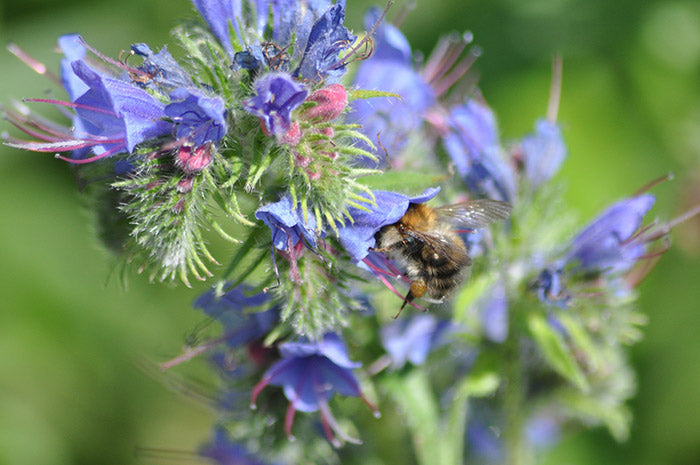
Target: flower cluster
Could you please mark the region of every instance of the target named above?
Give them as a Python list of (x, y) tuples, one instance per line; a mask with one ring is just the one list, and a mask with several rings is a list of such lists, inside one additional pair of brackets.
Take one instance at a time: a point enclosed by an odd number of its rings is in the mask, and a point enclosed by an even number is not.
[[(54, 153), (73, 166), (97, 204), (96, 220), (105, 242), (129, 264), (157, 279), (203, 280), (216, 274), (216, 284), (194, 302), (219, 332), (160, 366), (166, 370), (205, 353), (221, 378), (215, 405), (219, 416), (213, 439), (198, 454), (220, 463), (340, 463), (336, 449), (347, 443), (360, 444), (361, 430), (350, 421), (412, 437), (418, 463), (521, 463), (557, 440), (569, 425), (603, 424), (619, 439), (626, 437), (630, 419), (624, 402), (632, 395), (634, 380), (625, 358), (626, 345), (638, 339), (641, 317), (634, 306), (637, 286), (665, 249), (670, 228), (700, 208), (663, 225), (646, 219), (656, 199), (647, 188), (615, 203), (577, 233), (572, 233), (557, 174), (568, 153), (557, 118), (562, 62), (556, 58), (549, 110), (530, 133), (510, 142), (501, 139), (495, 115), (468, 72), (480, 53), (469, 34), (444, 38), (419, 68), (408, 41), (377, 7), (366, 12), (366, 33), (354, 33), (345, 25), (345, 1), (193, 0), (202, 20), (174, 31), (189, 59), (179, 61), (164, 47), (155, 54), (147, 44), (135, 44), (116, 60), (99, 53), (77, 34), (59, 38), (62, 99), (29, 99), (6, 110), (7, 119), (29, 139), (6, 135), (5, 143), (15, 148)], [(49, 120), (32, 109), (40, 104), (56, 106), (67, 119), (63, 124)], [(38, 62), (16, 46), (10, 49), (35, 69)], [(407, 306), (432, 313), (390, 317)], [(234, 248), (223, 266), (216, 258)], [(375, 414), (357, 408), (358, 402), (359, 397)], [(379, 407), (392, 411), (379, 421)], [(229, 243), (223, 247), (210, 230)]]

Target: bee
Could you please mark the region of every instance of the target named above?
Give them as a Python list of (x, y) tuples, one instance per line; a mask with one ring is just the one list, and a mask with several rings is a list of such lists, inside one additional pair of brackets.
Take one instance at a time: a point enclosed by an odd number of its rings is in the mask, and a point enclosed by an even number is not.
[(494, 222), (508, 218), (512, 208), (508, 203), (490, 199), (479, 199), (433, 208), (424, 204), (410, 203), (406, 212), (398, 222), (382, 227), (375, 235), (376, 246), (373, 250), (383, 254), (403, 267), (410, 282), (410, 288), (401, 307), (393, 318), (397, 318), (405, 306), (416, 298), (428, 296), (431, 301), (442, 302), (461, 284), (466, 269), (472, 262), (464, 243), (459, 236), (460, 230), (470, 230), (482, 228)]

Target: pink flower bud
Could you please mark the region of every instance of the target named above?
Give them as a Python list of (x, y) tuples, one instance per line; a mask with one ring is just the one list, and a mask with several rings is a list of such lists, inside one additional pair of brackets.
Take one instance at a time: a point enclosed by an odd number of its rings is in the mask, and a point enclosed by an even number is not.
[(201, 171), (211, 163), (213, 144), (209, 143), (194, 147), (187, 145), (183, 145), (178, 149), (177, 160), (178, 165), (184, 172), (189, 174)]
[(347, 96), (345, 88), (339, 84), (332, 84), (311, 94), (305, 101), (318, 102), (316, 105), (304, 111), (302, 117), (309, 120), (314, 119), (319, 119), (322, 121), (329, 121), (339, 116), (347, 105)]
[(294, 122), (290, 128), (281, 138), (281, 142), (288, 145), (293, 147), (297, 145), (301, 138), (301, 130), (298, 122)]

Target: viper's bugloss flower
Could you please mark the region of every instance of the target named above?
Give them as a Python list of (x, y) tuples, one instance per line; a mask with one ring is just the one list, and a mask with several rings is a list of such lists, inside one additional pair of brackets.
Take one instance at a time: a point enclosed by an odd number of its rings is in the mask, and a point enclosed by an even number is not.
[(176, 133), (177, 139), (183, 139), (196, 146), (211, 142), (217, 145), (226, 133), (226, 112), (225, 105), (222, 99), (218, 97), (210, 97), (200, 90), (193, 88), (177, 88), (170, 95), (172, 102), (165, 107), (164, 112), (177, 126)]
[(341, 243), (350, 256), (354, 263), (358, 263), (367, 257), (370, 248), (374, 247), (376, 242), (374, 236), (382, 227), (398, 222), (408, 209), (410, 203), (424, 203), (436, 196), (441, 188), (428, 188), (420, 196), (410, 197), (398, 193), (383, 191), (374, 191), (375, 205), (367, 205), (369, 212), (352, 206), (348, 210), (352, 218), (352, 222), (347, 222), (345, 226), (338, 228), (338, 236)]
[(313, 25), (306, 40), (303, 54), (299, 67), (292, 73), (296, 78), (318, 82), (327, 78), (337, 78), (343, 75), (346, 70), (345, 65), (338, 60), (339, 54), (351, 46), (355, 42), (356, 38), (343, 24), (345, 17), (345, 7), (343, 0), (333, 5), (320, 16)]
[(267, 132), (280, 137), (291, 128), (291, 112), (302, 104), (308, 94), (308, 90), (301, 84), (293, 79), (288, 73), (270, 73), (262, 77), (255, 82), (255, 88), (257, 95), (244, 102), (246, 111), (260, 118)]
[(535, 189), (550, 179), (557, 173), (567, 154), (567, 149), (562, 136), (560, 127), (546, 119), (539, 119), (536, 124), (534, 133), (525, 136), (520, 142), (520, 146), (525, 175)]
[[(241, 17), (242, 5), (243, 1), (237, 0), (192, 0), (195, 6), (213, 34), (229, 55), (232, 57), (234, 52), (231, 41), (230, 30), (232, 29), (239, 38), (241, 29), (237, 21)], [(262, 11), (259, 13), (267, 13)]]
[(364, 398), (357, 380), (352, 370), (358, 367), (362, 364), (350, 361), (345, 345), (338, 335), (328, 332), (321, 340), (314, 342), (305, 339), (281, 344), (279, 348), (282, 359), (272, 365), (252, 391), (252, 404), (255, 405), (259, 393), (269, 384), (282, 387), (289, 403), (285, 419), (285, 432), (290, 437), (294, 417), (297, 410), (305, 412), (319, 411), (324, 431), (327, 437), (335, 446), (340, 442), (334, 436), (335, 432), (342, 441), (359, 442), (347, 436), (339, 427), (329, 408), (328, 402), (335, 393), (345, 396), (360, 397), (376, 413), (377, 409)]
[(534, 283), (537, 294), (540, 301), (549, 304), (553, 304), (561, 307), (565, 307), (569, 301), (569, 297), (564, 291), (564, 286), (562, 282), (563, 276), (562, 264), (558, 266), (551, 266), (546, 268), (541, 271)]
[(451, 111), (447, 121), (449, 129), (443, 137), (443, 142), (446, 150), (455, 166), (457, 172), (474, 194), (504, 201), (512, 201), (515, 195), (515, 175), (512, 168), (503, 158), (500, 147), (497, 126), (494, 114), (487, 105), (471, 98), (465, 104), (454, 107)]
[[(404, 148), (411, 133), (422, 125), (426, 111), (436, 103), (436, 97), (432, 88), (413, 67), (411, 50), (407, 40), (397, 28), (389, 23), (383, 22), (376, 30), (374, 38), (374, 51), (371, 57), (360, 64), (353, 84), (360, 89), (385, 91), (397, 94), (401, 98), (387, 97), (354, 100), (352, 110), (348, 117), (350, 121), (362, 124), (362, 130), (372, 141), (377, 141), (378, 134), (382, 144), (390, 154), (397, 154)], [(365, 24), (368, 29), (379, 19), (381, 12), (378, 8), (371, 8), (365, 16)]]
[(450, 321), (440, 320), (431, 315), (421, 314), (408, 319), (396, 320), (390, 322), (381, 329), (381, 341), (391, 360), (391, 367), (396, 370), (402, 368), (407, 361), (416, 366), (422, 365), (430, 352), (444, 343), (447, 333), (452, 325)]
[(508, 302), (506, 294), (506, 290), (502, 282), (496, 282), (486, 294), (479, 303), (480, 314), (483, 334), (488, 340), (498, 343), (503, 343), (506, 339), (508, 335)]
[(250, 288), (242, 284), (219, 295), (216, 289), (209, 290), (195, 301), (194, 306), (203, 310), (207, 315), (221, 323), (223, 327), (223, 338), (228, 346), (235, 347), (245, 345), (262, 337), (268, 333), (279, 320), (279, 309), (275, 306), (264, 311), (249, 311), (269, 303), (270, 295), (262, 292), (254, 294), (249, 294)]
[(212, 441), (199, 448), (198, 453), (201, 456), (212, 460), (219, 465), (265, 465), (266, 463), (256, 457), (243, 446), (232, 441), (224, 428), (217, 427), (214, 429)]
[(68, 95), (71, 102), (86, 92), (89, 88), (87, 84), (74, 73), (72, 66), (72, 62), (84, 60), (87, 50), (82, 41), (80, 35), (74, 34), (59, 36), (58, 43), (59, 47), (65, 58), (62, 59), (60, 64), (61, 72), (61, 82)]
[(650, 194), (644, 194), (621, 200), (608, 208), (579, 233), (572, 241), (566, 260), (575, 263), (580, 271), (587, 272), (593, 272), (597, 271), (613, 274), (625, 273), (646, 253), (646, 244), (642, 237), (635, 235), (641, 228), (644, 217), (654, 204), (656, 198)]
[(308, 213), (306, 221), (304, 218), (304, 214), (300, 206), (293, 207), (292, 200), (288, 197), (283, 197), (281, 200), (264, 206), (258, 209), (255, 214), (256, 218), (263, 221), (271, 230), (273, 246), (279, 250), (288, 251), (302, 241), (312, 248), (316, 246), (316, 220), (314, 215)]

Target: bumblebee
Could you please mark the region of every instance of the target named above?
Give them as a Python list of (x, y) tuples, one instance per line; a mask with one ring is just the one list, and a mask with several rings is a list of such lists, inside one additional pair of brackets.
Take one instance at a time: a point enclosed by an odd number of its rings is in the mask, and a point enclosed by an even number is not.
[(482, 228), (494, 222), (508, 218), (512, 208), (508, 203), (490, 199), (480, 199), (433, 208), (423, 204), (410, 204), (406, 212), (398, 222), (382, 227), (375, 235), (376, 246), (374, 250), (383, 254), (403, 267), (410, 282), (410, 288), (401, 307), (393, 318), (397, 318), (405, 306), (416, 298), (428, 296), (430, 300), (441, 302), (450, 295), (463, 280), (465, 269), (472, 263), (465, 246), (459, 235), (460, 230), (470, 230)]

